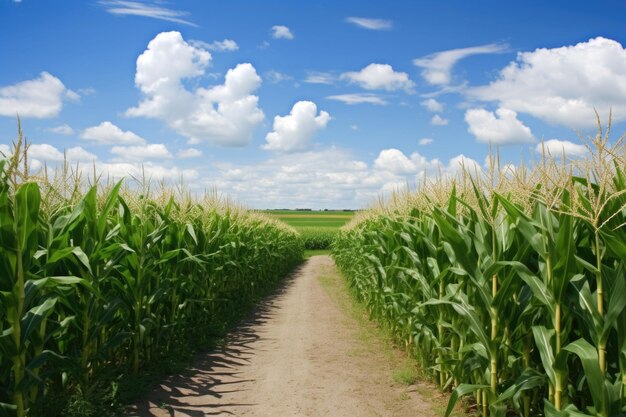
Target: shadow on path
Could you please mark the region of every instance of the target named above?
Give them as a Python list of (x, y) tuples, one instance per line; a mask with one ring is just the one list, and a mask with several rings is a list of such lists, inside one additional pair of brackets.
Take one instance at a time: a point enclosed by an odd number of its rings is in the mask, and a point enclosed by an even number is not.
[(127, 411), (128, 417), (146, 417), (181, 416), (198, 417), (216, 415), (235, 415), (228, 409), (255, 406), (255, 403), (228, 403), (223, 398), (226, 394), (249, 390), (255, 381), (241, 376), (243, 367), (247, 366), (257, 351), (252, 345), (261, 339), (269, 340), (263, 337), (262, 326), (276, 314), (277, 305), (300, 276), (308, 261), (306, 261), (292, 272), (271, 295), (261, 302), (250, 316), (228, 333), (224, 345), (216, 348), (209, 352), (199, 354), (194, 361), (192, 368), (183, 375), (175, 375), (168, 377), (150, 394)]

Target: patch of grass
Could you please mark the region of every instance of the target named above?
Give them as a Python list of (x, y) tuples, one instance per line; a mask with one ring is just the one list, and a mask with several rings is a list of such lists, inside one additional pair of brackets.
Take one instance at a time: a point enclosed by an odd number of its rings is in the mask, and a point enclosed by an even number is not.
[(330, 249), (312, 249), (310, 250), (305, 250), (304, 254), (304, 258), (307, 259), (311, 258), (312, 256), (325, 255), (330, 255), (331, 252)]
[(405, 385), (412, 385), (416, 383), (419, 378), (419, 374), (416, 368), (409, 363), (408, 366), (404, 366), (396, 368), (393, 373), (393, 377), (394, 381), (400, 384)]
[(277, 210), (269, 210), (264, 212), (265, 213), (275, 217), (293, 227), (301, 234), (304, 244), (306, 250), (311, 250), (330, 249), (331, 245), (335, 238), (340, 228), (353, 218), (355, 212), (331, 211), (299, 211)]

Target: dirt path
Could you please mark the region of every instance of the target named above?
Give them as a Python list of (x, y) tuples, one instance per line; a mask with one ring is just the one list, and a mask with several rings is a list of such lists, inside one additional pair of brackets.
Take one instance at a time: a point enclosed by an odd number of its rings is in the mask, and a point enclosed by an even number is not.
[(363, 325), (341, 305), (341, 298), (346, 296), (331, 258), (327, 256), (314, 256), (298, 269), (279, 292), (260, 307), (252, 319), (232, 332), (226, 347), (201, 357), (195, 364), (190, 377), (175, 376), (169, 379), (130, 412), (129, 416), (252, 416), (267, 417), (316, 416), (431, 416), (436, 415), (430, 402), (423, 399), (419, 393), (423, 388), (396, 383), (393, 378), (394, 360), (379, 340), (363, 340)]

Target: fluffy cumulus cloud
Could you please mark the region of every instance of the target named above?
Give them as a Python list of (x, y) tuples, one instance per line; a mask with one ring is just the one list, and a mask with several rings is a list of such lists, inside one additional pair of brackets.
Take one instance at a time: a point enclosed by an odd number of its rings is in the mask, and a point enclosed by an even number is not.
[(393, 26), (393, 22), (390, 20), (374, 18), (354, 17), (347, 17), (346, 21), (359, 27), (371, 30), (390, 30)]
[(29, 157), (37, 159), (43, 159), (53, 161), (63, 161), (63, 153), (53, 146), (48, 144), (31, 144), (28, 153)]
[(348, 151), (331, 148), (319, 151), (312, 151), (295, 154), (282, 154), (262, 162), (248, 165), (219, 164), (215, 175), (207, 179), (206, 188), (214, 187), (257, 208), (275, 207), (346, 208), (364, 207), (376, 202), (382, 194), (389, 196), (389, 192), (406, 187), (407, 181), (412, 182), (413, 174), (398, 174), (392, 171), (369, 166), (366, 162), (354, 159)]
[(429, 111), (434, 113), (438, 113), (442, 112), (444, 107), (442, 103), (433, 98), (429, 98), (429, 99), (422, 101), (421, 104)]
[(183, 86), (182, 81), (203, 75), (211, 59), (211, 53), (201, 48), (195, 47), (185, 42), (179, 32), (162, 32), (149, 42), (147, 49), (137, 58), (136, 68), (135, 83), (146, 97), (138, 106), (127, 111), (128, 116), (137, 116), (160, 117), (167, 111), (178, 109), (175, 116), (179, 117), (184, 113), (192, 110), (194, 95)]
[(526, 113), (545, 121), (569, 127), (589, 127), (595, 125), (594, 107), (604, 116), (612, 107), (615, 120), (626, 120), (626, 50), (619, 42), (599, 37), (575, 45), (549, 49), (543, 48), (530, 52), (519, 53), (516, 60), (500, 71), (499, 78), (486, 86), (476, 88), (470, 91), (471, 96), (482, 100), (498, 102), (500, 106), (522, 113)]
[(182, 178), (183, 182), (194, 182), (199, 178), (199, 174), (197, 170), (193, 169), (184, 169), (176, 166), (168, 165), (164, 165), (150, 161), (141, 163), (119, 162), (99, 163), (95, 165), (96, 173), (105, 178), (111, 178), (115, 180), (123, 178), (129, 179), (133, 178), (140, 179), (144, 179), (148, 181), (158, 181), (162, 180), (179, 182)]
[(451, 71), (458, 61), (469, 56), (480, 54), (490, 54), (503, 52), (509, 48), (505, 45), (497, 44), (488, 44), (475, 47), (462, 48), (438, 52), (424, 57), (413, 60), (414, 65), (422, 69), (421, 74), (426, 81), (433, 85), (445, 86), (451, 83)]
[(548, 154), (555, 158), (558, 158), (563, 156), (572, 158), (583, 157), (589, 155), (589, 149), (585, 146), (581, 144), (577, 144), (566, 140), (550, 139), (538, 144), (535, 148), (535, 151), (540, 154)]
[[(95, 174), (104, 178), (109, 178), (115, 180), (123, 178), (131, 179), (135, 178), (158, 181), (162, 180), (178, 182), (181, 178), (185, 181), (194, 181), (200, 176), (196, 169), (185, 169), (170, 163), (164, 164), (158, 161), (172, 157), (162, 145), (151, 145), (131, 147), (113, 147), (111, 152), (124, 156), (110, 161), (102, 161), (94, 154), (78, 146), (61, 150), (49, 144), (32, 144), (29, 149), (29, 161), (31, 172), (35, 173), (40, 171), (45, 165), (50, 169), (49, 175), (54, 175), (54, 168), (65, 161), (73, 165), (72, 169), (77, 170), (88, 176)], [(8, 156), (10, 149), (5, 145), (0, 145), (0, 151), (6, 150)]]
[(194, 143), (204, 140), (214, 144), (225, 146), (245, 146), (250, 142), (253, 130), (263, 121), (264, 115), (258, 104), (258, 97), (252, 94), (261, 85), (261, 79), (252, 65), (248, 63), (238, 64), (235, 68), (228, 70), (223, 84), (206, 88), (201, 87), (191, 90), (184, 85), (183, 81), (203, 76), (211, 58), (210, 52), (186, 43), (179, 32), (164, 32), (157, 35), (149, 44), (147, 49), (138, 57), (135, 83), (145, 96), (137, 107), (129, 108), (125, 114), (132, 117), (144, 116), (163, 120), (176, 132), (188, 138)]
[(431, 119), (431, 124), (437, 126), (444, 126), (448, 124), (449, 122), (449, 120), (444, 118), (437, 114), (435, 114)]
[(415, 85), (409, 78), (407, 73), (394, 71), (391, 65), (372, 63), (358, 72), (347, 72), (342, 74), (340, 78), (359, 85), (363, 88), (370, 90), (382, 90), (391, 91), (404, 90), (411, 93)]
[(111, 153), (115, 155), (117, 161), (139, 161), (167, 159), (172, 158), (172, 155), (164, 144), (145, 144), (147, 145), (133, 146), (112, 146)]
[(451, 158), (447, 165), (442, 170), (443, 175), (451, 176), (455, 176), (459, 175), (463, 172), (466, 172), (472, 175), (478, 175), (484, 172), (483, 168), (477, 161), (462, 154), (455, 157)]
[(459, 175), (464, 170), (472, 174), (479, 174), (484, 171), (478, 162), (461, 154), (451, 158), (446, 165), (438, 159), (434, 159), (430, 160), (419, 153), (415, 152), (408, 156), (398, 149), (391, 148), (382, 150), (374, 162), (374, 166), (375, 170), (387, 172), (419, 180), (428, 178), (432, 179), (440, 176), (447, 177)]
[(500, 145), (534, 142), (534, 137), (530, 129), (517, 119), (517, 113), (512, 110), (504, 108), (498, 108), (495, 113), (484, 109), (470, 109), (465, 112), (465, 120), (468, 125), (468, 131), (475, 136), (479, 142), (490, 143)]
[(220, 163), (214, 167), (215, 173), (204, 180), (206, 188), (215, 188), (238, 200), (257, 208), (301, 207), (322, 208), (354, 208), (373, 202), (381, 190), (386, 178), (396, 179), (393, 175), (383, 175), (374, 179), (365, 162), (353, 159), (348, 151), (332, 148), (316, 152), (312, 151), (293, 154), (279, 154), (269, 159), (248, 165)]
[(272, 34), (272, 37), (276, 39), (285, 39), (290, 40), (294, 39), (294, 35), (292, 31), (291, 31), (289, 27), (282, 25), (274, 25), (271, 30)]
[(360, 104), (364, 103), (378, 105), (384, 105), (389, 104), (382, 97), (376, 94), (364, 93), (357, 93), (353, 94), (344, 94), (328, 96), (326, 98), (331, 100), (340, 101), (344, 103), (349, 105)]
[(90, 127), (84, 130), (81, 135), (82, 139), (99, 144), (116, 145), (142, 145), (146, 143), (145, 139), (130, 131), (124, 131), (120, 128), (109, 121), (105, 121), (98, 125)]
[(79, 98), (78, 94), (66, 88), (62, 82), (56, 77), (47, 72), (43, 72), (36, 78), (0, 88), (0, 115), (5, 116), (14, 117), (18, 115), (21, 117), (44, 118), (49, 118), (57, 116), (60, 112), (63, 106), (63, 99), (76, 100)]
[(374, 162), (374, 166), (379, 169), (389, 171), (396, 173), (405, 174), (415, 171), (415, 164), (406, 156), (400, 151), (396, 149), (386, 149), (381, 151)]
[(329, 114), (325, 110), (318, 113), (316, 104), (309, 101), (300, 101), (293, 105), (290, 115), (282, 116), (277, 116), (274, 118), (273, 131), (266, 135), (266, 139), (267, 143), (263, 146), (264, 149), (282, 152), (293, 152), (306, 150), (310, 145), (312, 139), (316, 132), (326, 127), (331, 118)]
[[(39, 162), (53, 163), (66, 161), (71, 163), (82, 162), (90, 162), (95, 161), (98, 159), (96, 155), (89, 152), (79, 146), (68, 148), (64, 152), (49, 144), (31, 144), (28, 150), (29, 159), (33, 159)], [(40, 166), (40, 163), (35, 165)]]
[[(32, 143), (28, 150), (30, 172), (36, 174), (46, 167), (50, 176), (54, 176), (60, 166), (64, 163), (70, 163), (72, 170), (80, 172), (83, 176), (91, 178), (94, 174), (104, 179), (118, 180), (124, 178), (129, 180), (136, 179), (144, 179), (150, 181), (164, 181), (174, 183), (179, 183), (181, 179), (188, 185), (193, 186), (201, 175), (197, 169), (190, 169), (176, 164), (171, 153), (161, 144), (153, 144), (141, 146), (114, 146), (111, 150), (114, 158), (107, 160), (103, 160), (96, 155), (79, 146), (61, 149), (50, 144), (40, 143)], [(187, 158), (201, 156), (200, 151), (190, 148), (177, 153), (178, 158)], [(10, 156), (11, 148), (5, 144), (0, 144), (0, 151), (6, 156)], [(202, 192), (201, 186), (197, 191)]]
[(460, 154), (450, 159), (447, 164), (437, 159), (430, 160), (419, 153), (415, 152), (408, 156), (399, 150), (391, 148), (380, 151), (379, 155), (374, 162), (375, 171), (379, 171), (391, 173), (402, 178), (418, 181), (426, 179), (433, 179), (439, 177), (451, 177), (459, 175), (464, 171), (474, 174), (480, 174), (484, 172), (479, 163), (473, 159)]

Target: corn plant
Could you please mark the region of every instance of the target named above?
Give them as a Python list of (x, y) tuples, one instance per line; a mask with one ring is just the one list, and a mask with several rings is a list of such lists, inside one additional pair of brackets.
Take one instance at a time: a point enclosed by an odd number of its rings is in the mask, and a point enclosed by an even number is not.
[(430, 369), (437, 384), (453, 393), (446, 414), (450, 415), (459, 397), (469, 395), (482, 416), (626, 416), (625, 382), (626, 272), (626, 153), (621, 138), (609, 147), (608, 132), (599, 127), (598, 135), (589, 142), (590, 156), (582, 160), (557, 159), (547, 153), (535, 167), (522, 167), (512, 175), (498, 170), (497, 156), (491, 159), (489, 173), (466, 172), (460, 177), (440, 180), (424, 186), (418, 193), (395, 197), (389, 204), (359, 216), (340, 233), (333, 246), (333, 256), (359, 297), (367, 306), (372, 316), (385, 324), (425, 369)]
[[(107, 381), (120, 375), (137, 374), (199, 335), (209, 335), (225, 329), (231, 321), (275, 286), (303, 256), (303, 242), (295, 231), (282, 223), (211, 198), (193, 199), (179, 189), (164, 187), (155, 194), (149, 181), (131, 185), (123, 181), (109, 185), (95, 177), (89, 185), (80, 172), (65, 164), (59, 171), (32, 176), (28, 171), (28, 154), (19, 129), (18, 139), (8, 160), (0, 162), (0, 415), (25, 416), (55, 415), (48, 407), (60, 395), (88, 398)], [(62, 415), (66, 412), (61, 408), (55, 414)]]

